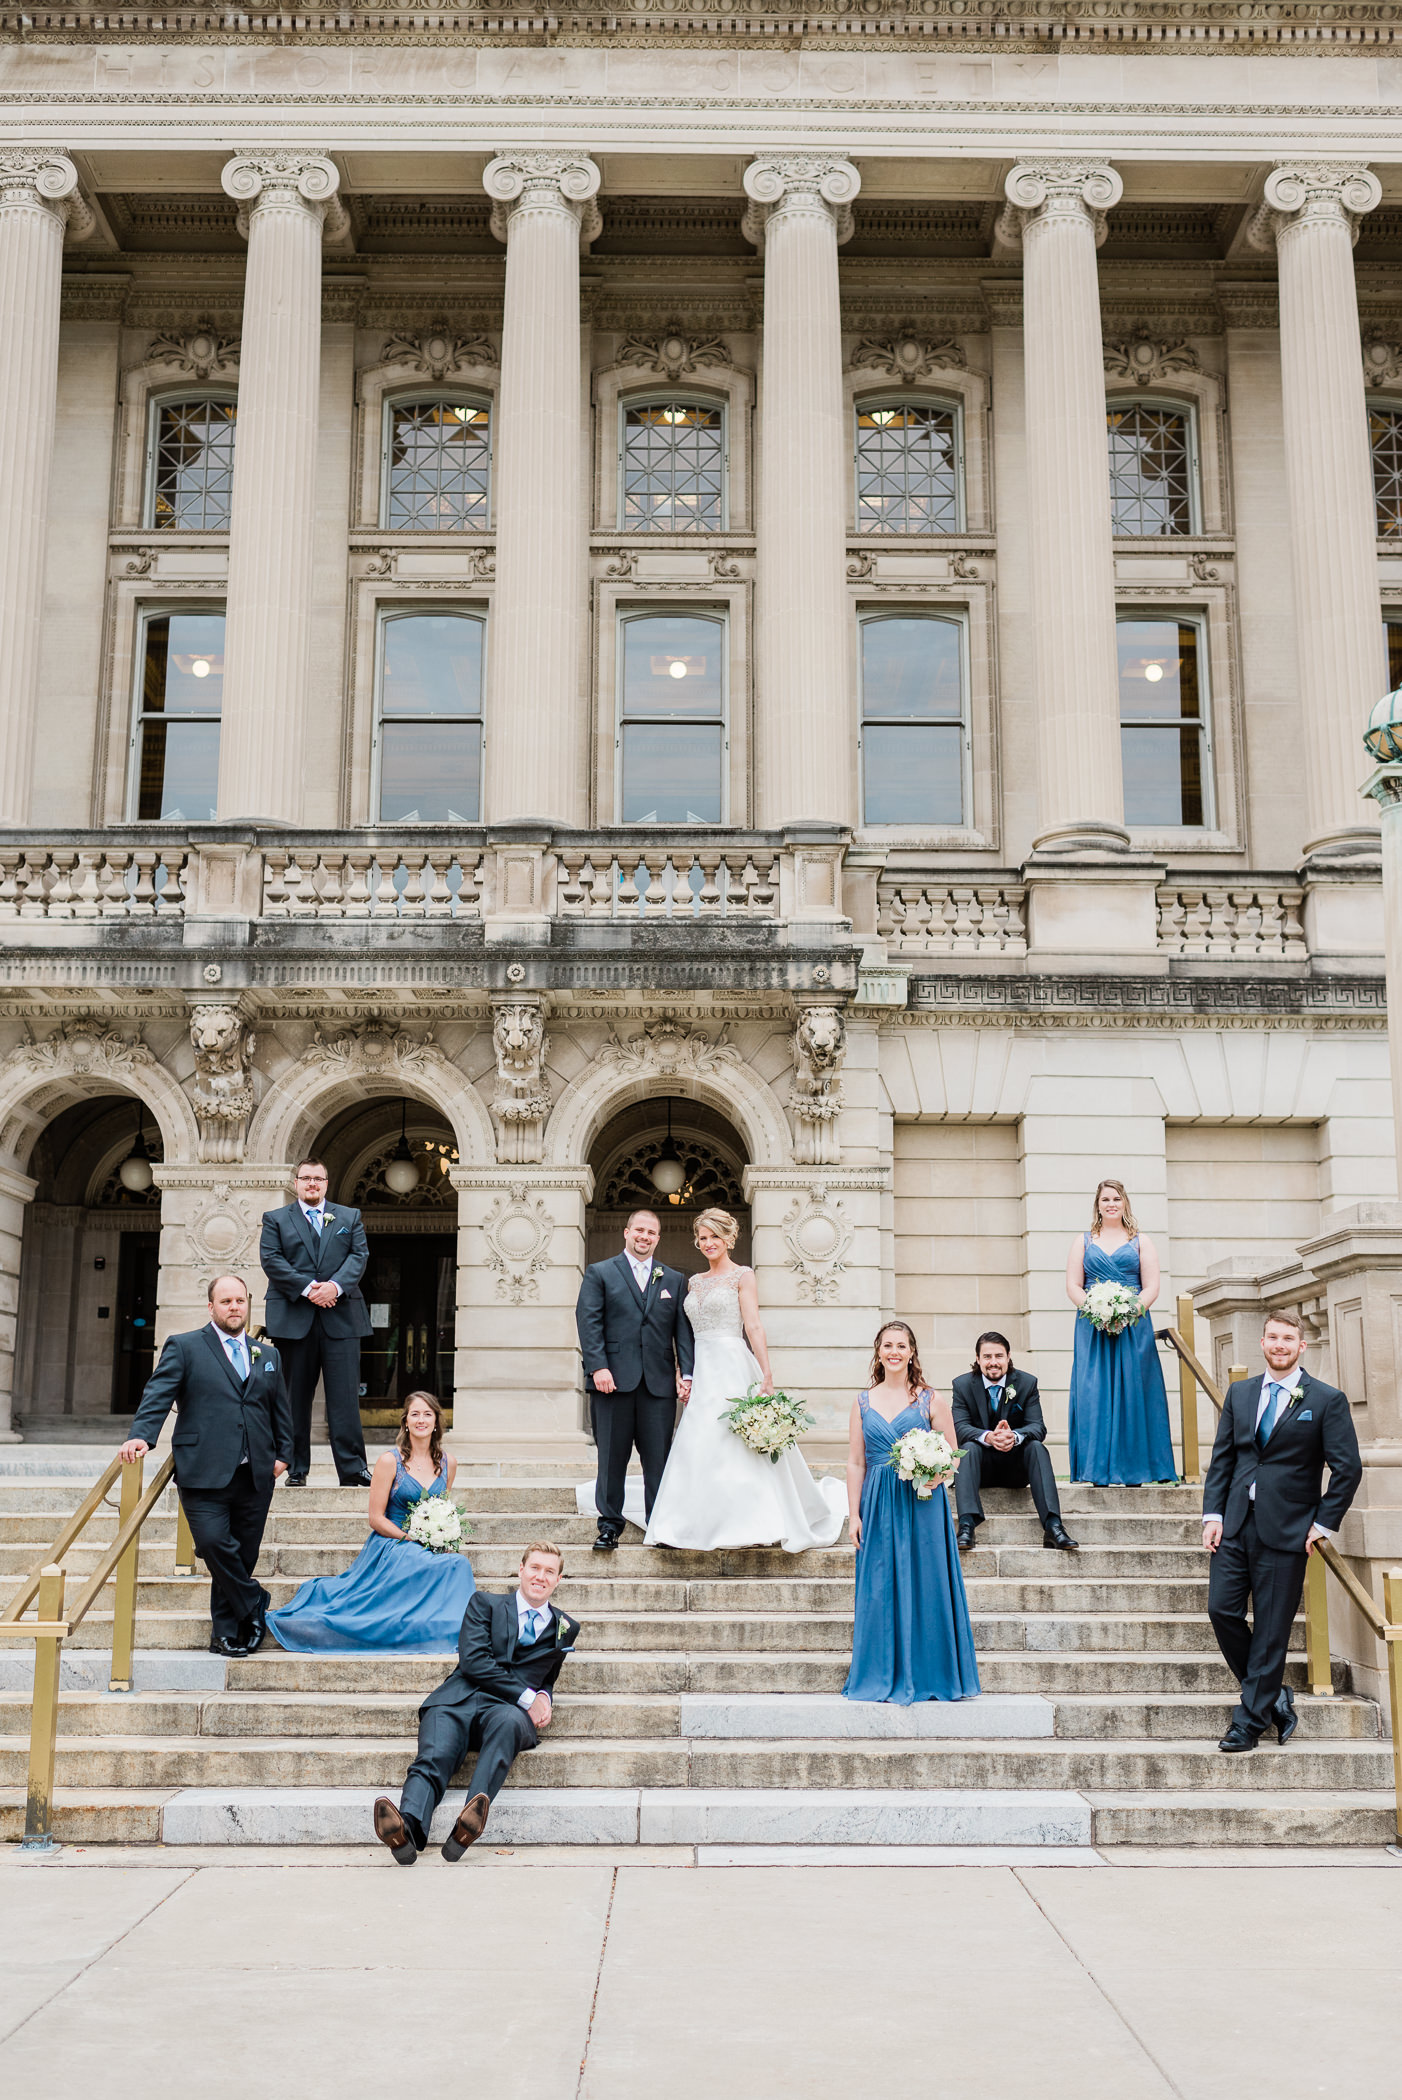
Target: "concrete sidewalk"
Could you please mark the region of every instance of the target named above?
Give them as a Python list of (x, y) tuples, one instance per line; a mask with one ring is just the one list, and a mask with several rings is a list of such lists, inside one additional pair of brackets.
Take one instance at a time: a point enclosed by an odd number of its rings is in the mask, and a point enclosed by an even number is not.
[(1402, 1863), (1385, 1855), (1091, 1855), (1084, 1865), (705, 1865), (691, 1852), (513, 1853), (485, 1848), (452, 1870), (430, 1853), (411, 1874), (363, 1852), (68, 1851), (52, 1859), (0, 1854), (0, 2080), (9, 2092), (71, 2100), (352, 2100), (440, 2088), (542, 2100), (844, 2100), (883, 2081), (912, 2095), (967, 2093), (989, 2100), (1227, 2100), (1247, 2089), (1281, 2099), (1402, 2093), (1396, 1982), (1402, 1971)]

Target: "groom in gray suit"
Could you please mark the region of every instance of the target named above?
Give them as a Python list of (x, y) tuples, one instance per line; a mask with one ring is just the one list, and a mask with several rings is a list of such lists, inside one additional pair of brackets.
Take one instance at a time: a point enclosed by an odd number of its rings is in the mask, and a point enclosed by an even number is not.
[(623, 1527), (626, 1470), (635, 1446), (643, 1468), (646, 1513), (650, 1514), (672, 1440), (677, 1400), (689, 1397), (695, 1340), (683, 1307), (687, 1286), (683, 1273), (653, 1260), (662, 1228), (654, 1212), (635, 1211), (625, 1226), (623, 1253), (587, 1268), (577, 1302), (577, 1325), (586, 1377), (591, 1389), (591, 1415), (598, 1456), (596, 1503), (599, 1519), (595, 1551), (613, 1551)]

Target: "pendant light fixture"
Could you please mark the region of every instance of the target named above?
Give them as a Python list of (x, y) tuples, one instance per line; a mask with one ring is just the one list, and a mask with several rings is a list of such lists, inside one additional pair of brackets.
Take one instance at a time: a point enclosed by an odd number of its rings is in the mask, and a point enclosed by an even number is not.
[(685, 1168), (674, 1142), (671, 1127), (671, 1100), (669, 1096), (667, 1103), (667, 1135), (658, 1157), (650, 1171), (650, 1178), (655, 1189), (663, 1195), (674, 1200), (682, 1191), (686, 1178)]
[(384, 1177), (387, 1186), (395, 1195), (406, 1196), (417, 1188), (419, 1181), (418, 1167), (413, 1158), (407, 1139), (407, 1102), (401, 1102), (401, 1135), (393, 1154), (385, 1169)]
[(118, 1168), (118, 1177), (123, 1187), (133, 1194), (143, 1194), (151, 1188), (154, 1177), (144, 1133), (144, 1105), (138, 1102), (138, 1127), (132, 1150), (121, 1162)]

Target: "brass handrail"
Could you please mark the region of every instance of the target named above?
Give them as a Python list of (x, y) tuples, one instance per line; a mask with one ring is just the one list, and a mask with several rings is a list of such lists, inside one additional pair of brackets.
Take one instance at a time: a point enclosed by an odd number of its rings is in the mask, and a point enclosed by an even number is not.
[[(115, 1458), (39, 1564), (25, 1576), (0, 1617), (0, 1639), (34, 1639), (35, 1654), (24, 1848), (49, 1850), (54, 1842), (51, 1833), (62, 1645), (82, 1622), (116, 1569), (109, 1691), (130, 1692), (133, 1687), (133, 1657), (141, 1530), (174, 1475), (173, 1455), (168, 1455), (143, 1493), (144, 1458), (125, 1465)], [(117, 1535), (103, 1552), (72, 1610), (64, 1615), (66, 1572), (60, 1560), (80, 1536), (119, 1471), (122, 1477)], [(38, 1592), (37, 1617), (27, 1620), (21, 1615)]]
[[(1328, 1539), (1320, 1539), (1307, 1560), (1305, 1589), (1307, 1665), (1313, 1696), (1333, 1697), (1326, 1570), (1336, 1578), (1383, 1646), (1386, 1654), (1394, 1772), (1396, 1843), (1402, 1847), (1402, 1568), (1387, 1569), (1383, 1578), (1384, 1599), (1382, 1611)], [(1226, 1398), (1203, 1367), (1182, 1330), (1193, 1333), (1192, 1299), (1178, 1298), (1178, 1326), (1156, 1330), (1156, 1341), (1169, 1344), (1179, 1357), (1184, 1406), (1185, 1479), (1187, 1468), (1189, 1386), (1195, 1381), (1220, 1416)], [(1227, 1375), (1231, 1384), (1249, 1376), (1245, 1366), (1231, 1366)], [(1193, 1423), (1192, 1445), (1196, 1456), (1196, 1395), (1191, 1400)]]

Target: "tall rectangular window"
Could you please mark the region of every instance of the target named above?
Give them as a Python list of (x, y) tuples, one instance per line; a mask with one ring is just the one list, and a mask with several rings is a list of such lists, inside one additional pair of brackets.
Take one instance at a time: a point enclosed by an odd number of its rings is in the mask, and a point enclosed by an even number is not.
[(381, 617), (378, 726), (378, 814), (381, 822), (475, 822), (479, 820), (485, 620), (477, 613), (386, 613)]
[(721, 823), (724, 813), (725, 689), (726, 622), (721, 616), (667, 613), (627, 616), (621, 622), (620, 650), (619, 797), (623, 823)]
[(935, 402), (887, 401), (857, 403), (855, 410), (856, 527), (859, 532), (916, 535), (947, 534), (961, 530), (963, 504), (958, 412)]
[(677, 399), (626, 402), (621, 405), (620, 475), (620, 527), (629, 530), (676, 533), (724, 530), (726, 522), (726, 487), (725, 409), (720, 405)]
[(211, 397), (153, 403), (152, 407), (145, 524), (158, 529), (227, 532), (230, 524), (237, 410), (235, 399)]
[(137, 748), (135, 795), (136, 815), (140, 820), (210, 821), (216, 814), (225, 624), (222, 610), (152, 614), (144, 624), (136, 740)]
[(1402, 619), (1384, 619), (1384, 635), (1387, 663), (1388, 691), (1395, 692), (1402, 688)]
[(1368, 413), (1369, 433), (1376, 513), (1376, 531), (1379, 538), (1402, 538), (1402, 411), (1395, 409), (1370, 408)]
[(1139, 401), (1109, 406), (1107, 420), (1113, 532), (1116, 536), (1155, 537), (1192, 534), (1197, 528), (1197, 470), (1192, 413), (1186, 407)]
[(1128, 826), (1164, 829), (1199, 828), (1211, 823), (1209, 746), (1200, 627), (1196, 622), (1130, 614), (1117, 621), (1118, 672), (1125, 818)]
[(966, 823), (967, 719), (963, 622), (941, 615), (875, 615), (864, 617), (859, 625), (864, 822), (918, 827), (956, 827)]
[(485, 529), (489, 521), (490, 410), (487, 404), (439, 398), (391, 402), (386, 407), (386, 454), (382, 512), (386, 529), (410, 531), (464, 531)]

